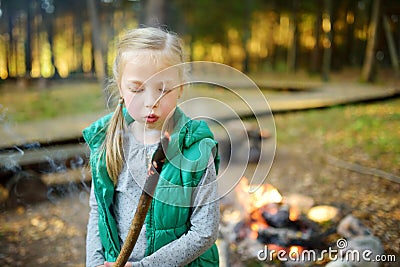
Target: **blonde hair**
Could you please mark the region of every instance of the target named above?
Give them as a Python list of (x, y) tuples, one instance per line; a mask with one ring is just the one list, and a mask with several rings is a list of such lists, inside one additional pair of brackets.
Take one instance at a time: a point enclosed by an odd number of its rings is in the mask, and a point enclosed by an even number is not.
[[(121, 84), (121, 76), (124, 65), (127, 52), (139, 52), (142, 50), (151, 51), (153, 56), (156, 61), (161, 61), (171, 66), (178, 64), (183, 63), (184, 59), (183, 50), (181, 40), (177, 35), (158, 28), (148, 27), (130, 30), (122, 37), (117, 45), (116, 51), (116, 55), (113, 66), (113, 77), (111, 81), (111, 87), (120, 88)], [(99, 153), (105, 153), (107, 171), (115, 186), (119, 175), (122, 170), (124, 161), (123, 150), (123, 137), (124, 127), (123, 102), (122, 97), (119, 103), (107, 126), (106, 136)]]

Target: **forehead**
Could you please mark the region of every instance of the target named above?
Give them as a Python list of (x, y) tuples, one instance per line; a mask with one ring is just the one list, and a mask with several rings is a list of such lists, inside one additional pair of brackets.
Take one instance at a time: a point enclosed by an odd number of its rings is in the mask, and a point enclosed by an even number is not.
[(168, 79), (169, 80), (174, 80), (179, 78), (179, 67), (172, 66), (163, 53), (159, 51), (148, 50), (144, 50), (139, 52), (127, 52), (123, 54), (123, 66), (121, 70), (121, 79), (127, 81), (131, 80), (143, 82), (159, 81)]

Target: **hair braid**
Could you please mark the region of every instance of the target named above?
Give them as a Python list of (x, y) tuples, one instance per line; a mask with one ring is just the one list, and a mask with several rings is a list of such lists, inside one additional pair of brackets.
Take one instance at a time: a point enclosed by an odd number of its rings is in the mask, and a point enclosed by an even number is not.
[(124, 129), (123, 106), (123, 98), (121, 97), (118, 105), (113, 115), (110, 119), (104, 144), (106, 152), (106, 164), (109, 175), (114, 184), (116, 184), (120, 173), (122, 169), (123, 165), (124, 156), (123, 151), (123, 135)]

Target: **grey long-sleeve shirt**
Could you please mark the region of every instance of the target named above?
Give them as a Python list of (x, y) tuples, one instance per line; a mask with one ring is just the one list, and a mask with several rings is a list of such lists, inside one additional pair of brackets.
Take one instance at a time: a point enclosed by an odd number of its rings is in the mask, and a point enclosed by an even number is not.
[[(188, 264), (207, 250), (217, 239), (219, 219), (219, 205), (217, 192), (215, 167), (211, 158), (207, 168), (200, 182), (198, 190), (193, 193), (192, 200), (193, 211), (190, 219), (191, 226), (188, 232), (176, 240), (161, 248), (148, 257), (144, 257), (147, 245), (145, 224), (143, 227), (133, 251), (129, 258), (129, 262), (133, 262), (133, 266), (182, 266)], [(142, 186), (147, 175), (147, 165), (150, 157), (158, 145), (144, 145), (140, 143), (132, 136), (125, 138), (125, 149), (124, 153), (127, 160), (121, 173), (116, 187), (114, 209), (121, 245), (125, 240), (142, 191)], [(104, 257), (98, 229), (98, 209), (92, 186), (90, 197), (90, 211), (87, 229), (86, 252), (86, 266), (90, 267), (104, 264)]]

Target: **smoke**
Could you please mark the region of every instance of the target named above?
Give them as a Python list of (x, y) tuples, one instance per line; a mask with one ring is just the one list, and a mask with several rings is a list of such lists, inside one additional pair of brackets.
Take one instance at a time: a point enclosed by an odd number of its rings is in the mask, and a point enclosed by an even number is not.
[(11, 140), (19, 145), (8, 146), (4, 145), (0, 150), (0, 176), (1, 180), (0, 187), (1, 194), (0, 203), (0, 208), (5, 209), (12, 208), (20, 205), (25, 206), (29, 206), (41, 201), (48, 201), (55, 202), (62, 197), (82, 192), (86, 195), (89, 191), (88, 186), (88, 181), (90, 177), (85, 170), (86, 156), (86, 146), (80, 144), (76, 141), (70, 144), (54, 145), (50, 143), (41, 143), (37, 141), (25, 143), (23, 139), (16, 132), (13, 128), (4, 106), (0, 105), (0, 122), (2, 125), (3, 132), (8, 138), (1, 140), (6, 144)]

